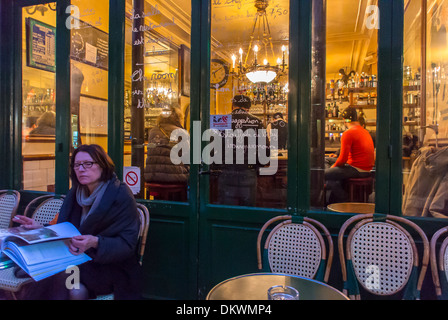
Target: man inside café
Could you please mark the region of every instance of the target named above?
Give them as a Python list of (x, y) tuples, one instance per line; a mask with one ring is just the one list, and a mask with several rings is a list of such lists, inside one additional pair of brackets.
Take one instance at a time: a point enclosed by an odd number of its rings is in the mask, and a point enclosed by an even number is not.
[[(348, 201), (348, 195), (345, 189), (346, 181), (351, 178), (365, 178), (371, 176), (371, 171), (374, 165), (374, 145), (373, 140), (370, 134), (364, 127), (360, 125), (356, 109), (352, 107), (348, 107), (342, 112), (341, 116), (347, 129), (342, 135), (341, 140), (341, 148), (338, 156), (330, 168), (325, 169), (326, 190), (329, 194), (327, 204), (342, 202)], [(336, 158), (336, 155), (330, 155), (330, 158)]]

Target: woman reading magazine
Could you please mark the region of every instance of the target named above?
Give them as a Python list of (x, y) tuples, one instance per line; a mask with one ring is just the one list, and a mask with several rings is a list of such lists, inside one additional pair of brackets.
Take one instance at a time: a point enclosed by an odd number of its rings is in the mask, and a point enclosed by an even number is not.
[[(77, 255), (85, 252), (92, 260), (78, 266), (80, 271), (80, 281), (81, 285), (79, 289), (67, 289), (66, 280), (71, 273), (62, 272), (56, 275), (32, 284), (27, 288), (24, 299), (83, 299), (92, 298), (98, 295), (114, 293), (115, 299), (140, 299), (141, 270), (136, 254), (139, 229), (139, 219), (135, 199), (127, 185), (119, 181), (114, 171), (114, 164), (101, 146), (93, 145), (82, 145), (74, 151), (71, 161), (71, 172), (72, 188), (68, 193), (58, 216), (57, 223), (70, 222), (80, 231), (81, 235), (71, 238), (69, 249), (72, 254)], [(37, 222), (22, 215), (13, 220), (30, 229), (41, 227)]]

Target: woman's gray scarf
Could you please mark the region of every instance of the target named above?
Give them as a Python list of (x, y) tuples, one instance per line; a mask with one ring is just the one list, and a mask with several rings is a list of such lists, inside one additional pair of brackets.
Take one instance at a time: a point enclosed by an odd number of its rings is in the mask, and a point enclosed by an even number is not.
[(78, 203), (82, 208), (81, 224), (84, 222), (88, 215), (94, 211), (99, 204), (104, 193), (110, 181), (102, 181), (88, 197), (87, 194), (87, 187), (83, 186), (78, 186), (76, 193), (76, 198)]

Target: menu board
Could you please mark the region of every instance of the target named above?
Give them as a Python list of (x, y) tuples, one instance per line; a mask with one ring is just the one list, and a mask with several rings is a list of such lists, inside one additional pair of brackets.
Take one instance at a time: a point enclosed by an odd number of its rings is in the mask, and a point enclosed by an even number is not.
[(80, 20), (79, 21), (79, 28), (71, 30), (71, 58), (76, 60), (104, 70), (108, 70), (108, 45), (109, 41), (108, 34), (93, 26)]
[(27, 66), (42, 69), (48, 71), (55, 72), (55, 38), (56, 28), (31, 18), (26, 18), (27, 54)]

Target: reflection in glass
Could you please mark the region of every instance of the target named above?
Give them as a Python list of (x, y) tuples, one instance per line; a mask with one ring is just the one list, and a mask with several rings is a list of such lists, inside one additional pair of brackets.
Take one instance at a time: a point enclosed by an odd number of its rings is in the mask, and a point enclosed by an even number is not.
[(448, 156), (447, 150), (448, 130), (446, 101), (446, 77), (448, 50), (446, 29), (448, 21), (448, 5), (442, 1), (420, 1), (410, 0), (405, 3), (404, 35), (403, 96), (403, 194), (402, 213), (406, 216), (418, 216), (444, 218), (448, 217), (448, 203), (446, 167)]
[(99, 144), (107, 151), (108, 95), (108, 75), (109, 61), (108, 56), (109, 34), (109, 0), (99, 0), (94, 2), (85, 0), (74, 0), (70, 3), (79, 10), (79, 17), (74, 16), (75, 25), (71, 30), (71, 47), (70, 51), (71, 73), (71, 94), (70, 101), (72, 150), (82, 144)]

